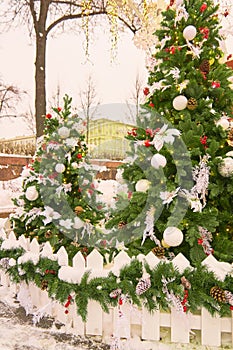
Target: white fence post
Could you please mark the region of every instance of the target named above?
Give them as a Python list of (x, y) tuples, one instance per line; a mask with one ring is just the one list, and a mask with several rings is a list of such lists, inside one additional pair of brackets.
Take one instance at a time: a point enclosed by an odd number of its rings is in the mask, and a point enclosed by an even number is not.
[(205, 308), (202, 308), (201, 317), (202, 320), (201, 325), (201, 341), (202, 345), (213, 346), (220, 346), (221, 344), (221, 320), (219, 316), (213, 317), (212, 316)]
[[(93, 335), (102, 335), (103, 329), (103, 312), (100, 304), (94, 300), (90, 300), (88, 303), (88, 316), (86, 324), (86, 334)], [(103, 256), (95, 249), (87, 256), (86, 261), (86, 268), (91, 270), (92, 275), (92, 277), (96, 270), (97, 271), (103, 272)]]

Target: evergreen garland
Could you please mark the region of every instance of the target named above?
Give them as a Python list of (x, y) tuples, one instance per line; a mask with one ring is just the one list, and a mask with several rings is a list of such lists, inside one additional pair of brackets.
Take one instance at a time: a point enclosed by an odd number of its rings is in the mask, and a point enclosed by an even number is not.
[[(71, 299), (77, 304), (77, 312), (82, 318), (84, 322), (87, 320), (87, 307), (89, 299), (97, 301), (105, 312), (109, 312), (109, 308), (117, 306), (122, 295), (129, 301), (139, 307), (144, 306), (151, 312), (159, 309), (168, 310), (173, 306), (164, 291), (164, 279), (168, 281), (167, 286), (168, 293), (171, 293), (182, 305), (182, 300), (185, 300), (187, 289), (182, 282), (183, 279), (187, 280), (190, 286), (185, 312), (189, 311), (193, 313), (197, 311), (202, 307), (207, 309), (211, 315), (230, 316), (230, 311), (233, 307), (227, 302), (222, 302), (214, 299), (210, 294), (211, 288), (217, 286), (223, 290), (232, 292), (233, 288), (233, 280), (231, 275), (227, 275), (223, 281), (218, 280), (213, 272), (209, 272), (205, 266), (199, 265), (194, 268), (186, 268), (182, 274), (171, 262), (161, 262), (152, 269), (147, 263), (144, 264), (136, 259), (132, 259), (130, 263), (121, 268), (116, 276), (111, 270), (106, 277), (100, 277), (90, 278), (90, 271), (85, 272), (82, 277), (80, 283), (69, 283), (59, 279), (58, 274), (60, 267), (57, 261), (47, 258), (41, 257), (36, 265), (31, 261), (19, 265), (17, 260), (25, 251), (21, 249), (4, 250), (0, 249), (0, 261), (1, 269), (5, 270), (9, 275), (12, 281), (18, 284), (23, 281), (27, 283), (34, 282), (39, 288), (47, 290), (49, 297), (63, 304), (65, 309), (66, 301)], [(136, 294), (136, 288), (143, 275), (144, 270), (150, 278), (151, 286), (140, 295)], [(9, 264), (10, 259), (15, 260), (15, 264)]]

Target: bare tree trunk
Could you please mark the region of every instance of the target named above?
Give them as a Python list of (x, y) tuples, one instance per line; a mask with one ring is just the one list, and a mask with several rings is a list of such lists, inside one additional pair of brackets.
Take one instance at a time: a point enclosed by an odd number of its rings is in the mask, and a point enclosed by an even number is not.
[(46, 74), (45, 70), (46, 64), (45, 65), (46, 57), (46, 36), (38, 35), (36, 43), (37, 43), (36, 48), (35, 74), (35, 103), (36, 119), (36, 123), (37, 137), (43, 136), (44, 124), (44, 117), (46, 113), (46, 87), (45, 89)]

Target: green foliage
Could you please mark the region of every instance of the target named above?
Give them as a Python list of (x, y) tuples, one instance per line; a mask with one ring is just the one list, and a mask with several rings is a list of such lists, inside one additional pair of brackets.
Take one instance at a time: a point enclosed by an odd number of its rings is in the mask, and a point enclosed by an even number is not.
[[(219, 163), (225, 158), (228, 151), (232, 150), (227, 141), (230, 128), (226, 130), (216, 123), (223, 115), (231, 120), (232, 114), (233, 91), (229, 79), (233, 75), (231, 69), (221, 62), (224, 55), (218, 43), (222, 40), (219, 33), (220, 25), (216, 12), (218, 8), (211, 0), (205, 1), (204, 8), (201, 0), (185, 0), (182, 7), (188, 14), (178, 16), (177, 4), (171, 5), (164, 11), (160, 28), (155, 33), (157, 40), (156, 50), (152, 57), (155, 66), (150, 68), (145, 103), (134, 127), (127, 137), (131, 142), (130, 160), (121, 167), (123, 171), (122, 177), (127, 185), (130, 196), (118, 197), (116, 208), (111, 214), (110, 219), (107, 225), (118, 240), (124, 240), (124, 234), (128, 254), (132, 256), (140, 252), (147, 253), (155, 246), (163, 243), (163, 231), (170, 226), (179, 227), (185, 236), (182, 244), (176, 247), (165, 246), (165, 257), (181, 252), (194, 264), (199, 264), (209, 254), (199, 242), (201, 228), (208, 230), (211, 235), (208, 242), (212, 248), (213, 254), (220, 259), (233, 262), (232, 250), (226, 248), (232, 246), (233, 223), (232, 210), (233, 176), (225, 177), (219, 173)], [(167, 131), (176, 128), (180, 133), (172, 143), (164, 139), (162, 147), (156, 148), (155, 138), (169, 135), (166, 130), (162, 135), (160, 131), (167, 124)], [(145, 232), (148, 211), (151, 205), (155, 209), (153, 218), (154, 222), (152, 233), (156, 238), (149, 236), (142, 245), (142, 237)], [(150, 161), (155, 153), (163, 155), (167, 162), (165, 167), (155, 170)], [(182, 33), (190, 24), (196, 28), (196, 35), (188, 42)], [(166, 191), (171, 192), (178, 189), (177, 195), (169, 202), (162, 203), (160, 194)], [(142, 179), (146, 179), (151, 183), (147, 191), (137, 192), (136, 183)], [(179, 109), (174, 106), (174, 99), (180, 95), (187, 99), (187, 104)], [(206, 161), (208, 173), (201, 172)], [(128, 226), (118, 229), (121, 222)], [(194, 171), (200, 176), (195, 178)], [(126, 240), (131, 236), (131, 241)]]
[[(182, 282), (183, 277), (189, 282), (190, 286), (188, 292), (187, 311), (194, 312), (198, 311), (200, 307), (204, 307), (213, 315), (218, 313), (221, 317), (230, 316), (230, 308), (229, 304), (214, 300), (210, 295), (210, 291), (213, 286), (217, 286), (228, 291), (233, 291), (233, 281), (232, 276), (227, 275), (223, 281), (218, 280), (215, 275), (207, 270), (207, 268), (199, 264), (194, 268), (188, 268), (182, 273), (169, 262), (161, 262), (152, 268), (145, 262), (141, 262), (136, 259), (132, 259), (131, 262), (121, 268), (118, 274), (114, 274), (111, 270), (106, 277), (91, 277), (91, 270), (84, 273), (79, 283), (69, 283), (59, 279), (58, 275), (60, 267), (57, 261), (40, 257), (37, 263), (29, 259), (26, 263), (18, 264), (18, 258), (25, 253), (22, 249), (12, 249), (6, 250), (0, 249), (0, 261), (2, 265), (4, 257), (15, 256), (17, 259), (14, 266), (0, 267), (4, 270), (7, 271), (11, 279), (16, 283), (33, 281), (39, 288), (46, 289), (51, 298), (60, 302), (64, 307), (64, 313), (68, 299), (71, 303), (75, 302), (77, 307), (77, 312), (82, 318), (84, 322), (87, 320), (87, 308), (89, 300), (94, 300), (98, 302), (105, 312), (109, 312), (109, 307), (119, 305), (119, 301), (131, 303), (140, 307), (144, 305), (148, 310), (152, 312), (159, 308), (167, 311), (172, 305), (172, 298), (179, 302), (183, 300), (186, 288)], [(146, 271), (151, 282), (151, 286), (140, 294), (135, 293), (137, 285), (143, 277), (143, 271)], [(114, 298), (111, 294), (117, 290), (119, 291)], [(46, 280), (46, 288), (42, 286)], [(172, 296), (169, 300), (169, 295)]]

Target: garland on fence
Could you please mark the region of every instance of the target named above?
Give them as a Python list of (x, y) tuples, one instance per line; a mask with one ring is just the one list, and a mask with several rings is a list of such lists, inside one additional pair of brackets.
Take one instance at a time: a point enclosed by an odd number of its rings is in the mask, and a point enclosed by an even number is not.
[(77, 311), (85, 322), (87, 318), (87, 306), (89, 300), (94, 300), (100, 303), (103, 311), (108, 312), (110, 307), (120, 305), (126, 302), (139, 306), (145, 306), (148, 310), (152, 312), (159, 308), (166, 310), (174, 306), (179, 312), (184, 313), (197, 311), (201, 307), (206, 308), (212, 315), (217, 314), (221, 316), (230, 316), (230, 310), (233, 310), (233, 281), (232, 276), (228, 274), (223, 281), (218, 280), (213, 272), (208, 271), (206, 267), (200, 265), (195, 268), (186, 268), (182, 273), (170, 262), (166, 263), (162, 261), (155, 267), (151, 268), (147, 263), (143, 263), (134, 258), (131, 262), (120, 269), (119, 273), (114, 274), (112, 271), (105, 277), (100, 277), (90, 278), (91, 271), (85, 272), (82, 277), (80, 283), (69, 283), (64, 281), (59, 278), (59, 271), (60, 267), (56, 259), (53, 260), (46, 257), (41, 257), (31, 254), (32, 255), (23, 261), (22, 257), (25, 253), (24, 248), (18, 248), (12, 247), (9, 249), (0, 249), (0, 262), (1, 268), (7, 272), (13, 282), (18, 283), (25, 281), (26, 283), (33, 282), (43, 290), (47, 290), (49, 297), (63, 304), (65, 313), (70, 312), (68, 307), (71, 303), (75, 302), (77, 306)]

